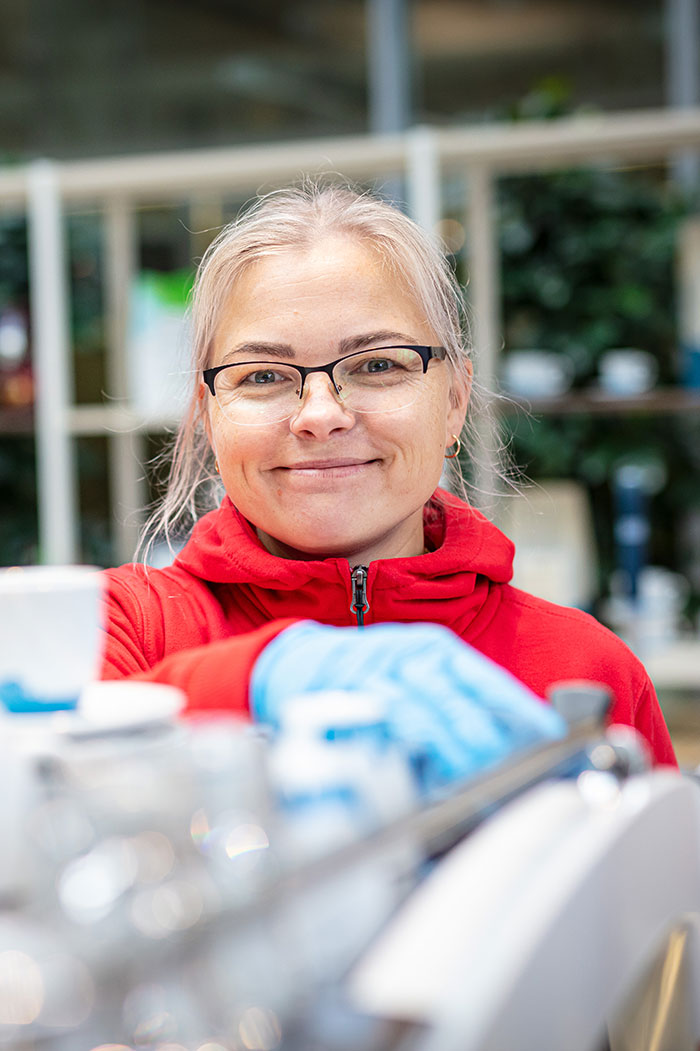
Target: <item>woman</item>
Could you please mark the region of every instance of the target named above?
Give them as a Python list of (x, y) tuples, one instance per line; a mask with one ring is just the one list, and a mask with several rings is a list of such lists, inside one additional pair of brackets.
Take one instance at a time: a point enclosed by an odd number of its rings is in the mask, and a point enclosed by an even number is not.
[(468, 503), (437, 488), (444, 465), (458, 451), (470, 400), (472, 368), (460, 323), (460, 291), (442, 254), (414, 224), (393, 207), (343, 188), (314, 186), (271, 195), (220, 234), (202, 261), (193, 298), (195, 380), (189, 415), (178, 439), (170, 490), (156, 526), (167, 532), (188, 509), (215, 467), (226, 493), (219, 507), (197, 521), (190, 539), (170, 569), (152, 570), (134, 564), (109, 573), (110, 597), (105, 677), (132, 676), (176, 684), (186, 691), (191, 709), (227, 707), (274, 722), (287, 695), (329, 687), (368, 688), (391, 697), (399, 733), (431, 736), (447, 776), (464, 772), (537, 735), (562, 732), (550, 707), (536, 703), (557, 680), (584, 679), (605, 683), (614, 697), (611, 719), (633, 725), (646, 737), (657, 762), (674, 763), (672, 746), (651, 685), (640, 664), (618, 639), (586, 614), (550, 604), (511, 587), (513, 545)]

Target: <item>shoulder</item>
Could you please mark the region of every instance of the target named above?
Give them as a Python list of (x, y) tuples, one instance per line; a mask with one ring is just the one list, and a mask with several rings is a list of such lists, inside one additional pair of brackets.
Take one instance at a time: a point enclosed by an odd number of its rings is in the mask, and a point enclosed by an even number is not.
[(607, 687), (613, 699), (608, 718), (610, 722), (632, 725), (645, 737), (651, 748), (655, 762), (675, 765), (672, 743), (652, 684), (642, 663), (620, 638), (590, 615), (574, 608), (558, 606), (509, 586), (503, 586), (498, 615), (492, 619), (489, 631), (477, 640), (476, 645), (526, 683), (540, 696), (546, 697), (550, 687), (557, 682), (581, 679), (600, 683)]
[(474, 642), (478, 647), (508, 667), (543, 697), (554, 682), (569, 679), (595, 680), (609, 686), (616, 700), (616, 717), (625, 722), (629, 721), (638, 704), (651, 688), (644, 665), (621, 639), (592, 616), (575, 608), (559, 606), (508, 585), (502, 588), (498, 610), (485, 632)]
[(155, 569), (140, 563), (129, 563), (116, 568), (105, 570), (103, 574), (107, 596), (109, 600), (141, 608), (152, 608), (161, 604), (166, 600), (178, 599), (182, 601), (190, 595), (198, 582), (188, 573), (174, 567)]
[(534, 625), (539, 622), (547, 626), (550, 630), (591, 632), (602, 639), (613, 642), (620, 639), (592, 615), (578, 608), (556, 604), (508, 584), (501, 588), (501, 601), (504, 608), (512, 611), (514, 616), (523, 618)]
[(119, 624), (130, 627), (131, 631), (140, 638), (151, 662), (160, 659), (172, 650), (207, 642), (215, 633), (214, 624), (218, 625), (221, 618), (220, 605), (206, 583), (178, 566), (156, 569), (140, 564), (129, 564), (104, 572), (107, 627), (109, 631)]
[(641, 662), (632, 652), (623, 640), (592, 615), (577, 608), (558, 605), (508, 585), (503, 588), (502, 604), (506, 610), (510, 608), (513, 618), (528, 635), (530, 639), (549, 643), (553, 647), (578, 645), (586, 648), (584, 653), (572, 654), (572, 658), (606, 664), (611, 660), (619, 661), (642, 678), (646, 678), (646, 672)]

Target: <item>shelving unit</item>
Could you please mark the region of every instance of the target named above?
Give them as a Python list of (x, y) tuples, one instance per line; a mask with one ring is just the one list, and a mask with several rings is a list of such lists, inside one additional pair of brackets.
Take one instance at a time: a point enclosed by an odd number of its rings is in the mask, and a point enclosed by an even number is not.
[[(145, 434), (171, 428), (177, 420), (140, 416), (129, 406), (126, 371), (126, 337), (129, 294), (136, 258), (135, 211), (145, 205), (200, 201), (211, 196), (238, 194), (244, 197), (298, 180), (305, 173), (342, 172), (347, 179), (378, 184), (398, 176), (404, 177), (409, 211), (426, 229), (434, 230), (443, 213), (443, 177), (457, 175), (463, 180), (467, 262), (476, 377), (486, 389), (495, 389), (499, 348), (502, 344), (494, 184), (498, 176), (602, 163), (662, 162), (689, 148), (700, 149), (700, 108), (619, 115), (577, 117), (555, 121), (442, 129), (419, 127), (398, 135), (372, 136), (58, 164), (44, 161), (0, 173), (0, 209), (26, 212), (29, 224), (30, 286), (37, 396), (34, 418), (37, 443), (40, 549), (46, 562), (69, 562), (77, 559), (77, 487), (72, 442), (79, 435), (102, 434), (109, 438), (112, 507), (118, 509), (116, 556), (121, 560), (131, 557), (144, 498), (142, 464)], [(104, 224), (108, 349), (108, 403), (88, 406), (73, 403), (67, 318), (69, 313), (64, 217), (69, 210), (99, 210)], [(553, 403), (529, 402), (531, 412), (686, 412), (698, 408), (698, 396), (680, 391), (659, 391), (646, 399), (607, 400), (579, 393)], [(27, 433), (30, 416), (0, 415), (1, 433)], [(494, 488), (493, 470), (486, 466), (476, 487), (487, 492)], [(490, 447), (488, 428), (496, 425), (481, 421), (484, 446)]]
[(597, 415), (601, 416), (664, 415), (700, 412), (700, 392), (678, 388), (659, 388), (644, 394), (629, 396), (614, 396), (598, 390), (582, 390), (555, 397), (526, 398), (506, 395), (499, 405), (500, 411), (505, 414), (523, 410), (534, 415)]
[(29, 408), (2, 408), (0, 411), (0, 435), (16, 435), (27, 436), (34, 434), (34, 412)]

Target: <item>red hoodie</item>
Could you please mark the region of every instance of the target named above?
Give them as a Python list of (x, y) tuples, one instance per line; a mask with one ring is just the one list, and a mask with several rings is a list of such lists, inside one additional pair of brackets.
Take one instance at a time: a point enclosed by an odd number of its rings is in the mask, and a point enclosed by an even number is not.
[[(226, 497), (219, 509), (202, 517), (173, 566), (158, 571), (131, 564), (108, 572), (108, 612), (104, 678), (138, 677), (180, 686), (187, 693), (190, 710), (225, 709), (247, 713), (249, 679), (257, 657), (271, 639), (297, 619), (311, 619), (340, 627), (356, 624), (352, 603), (351, 568), (345, 558), (303, 561), (275, 557), (262, 546), (254, 530)], [(468, 643), (510, 671), (542, 698), (553, 682), (582, 678), (608, 684), (615, 698), (610, 720), (633, 725), (647, 738), (657, 762), (675, 764), (672, 745), (652, 686), (641, 663), (616, 636), (587, 614), (544, 601), (511, 587), (513, 544), (489, 521), (454, 497), (438, 489), (441, 506), (430, 505), (425, 517), (426, 545), (433, 550), (421, 556), (379, 560), (369, 565), (365, 623), (430, 621), (447, 626)]]

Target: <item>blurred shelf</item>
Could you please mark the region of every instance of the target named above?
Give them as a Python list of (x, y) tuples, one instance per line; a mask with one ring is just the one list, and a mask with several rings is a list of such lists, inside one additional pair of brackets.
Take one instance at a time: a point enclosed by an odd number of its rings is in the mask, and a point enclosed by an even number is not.
[(180, 415), (176, 413), (147, 414), (139, 412), (123, 403), (108, 404), (74, 405), (68, 410), (67, 421), (69, 432), (76, 436), (99, 435), (107, 433), (160, 433), (173, 431), (179, 426)]
[[(138, 412), (123, 404), (95, 404), (91, 405), (73, 405), (67, 411), (67, 429), (72, 436), (86, 436), (110, 434), (145, 433), (164, 433), (176, 430), (181, 419), (176, 413), (160, 414), (146, 414)], [(0, 435), (13, 436), (33, 436), (35, 427), (35, 418), (33, 406), (19, 408), (0, 407)]]
[(615, 396), (596, 389), (577, 391), (554, 397), (525, 398), (507, 394), (496, 403), (500, 412), (506, 415), (523, 410), (534, 415), (630, 415), (677, 414), (700, 411), (700, 390), (668, 387), (656, 389), (644, 394), (629, 396)]
[[(679, 414), (700, 411), (700, 390), (688, 390), (681, 388), (660, 388), (646, 394), (627, 397), (615, 397), (593, 390), (576, 392), (552, 398), (523, 398), (508, 394), (496, 400), (496, 405), (502, 414), (509, 415), (522, 411), (536, 415), (574, 415), (578, 414), (609, 415)], [(182, 417), (177, 413), (146, 413), (138, 411), (127, 403), (72, 405), (67, 412), (67, 424), (69, 432), (76, 436), (98, 435), (108, 433), (161, 433), (176, 430)], [(15, 435), (32, 435), (34, 430), (34, 412), (32, 407), (20, 408), (0, 408), (0, 434)]]
[(14, 408), (8, 407), (0, 407), (0, 435), (17, 436), (22, 436), (33, 435), (34, 431), (34, 412), (32, 406)]

